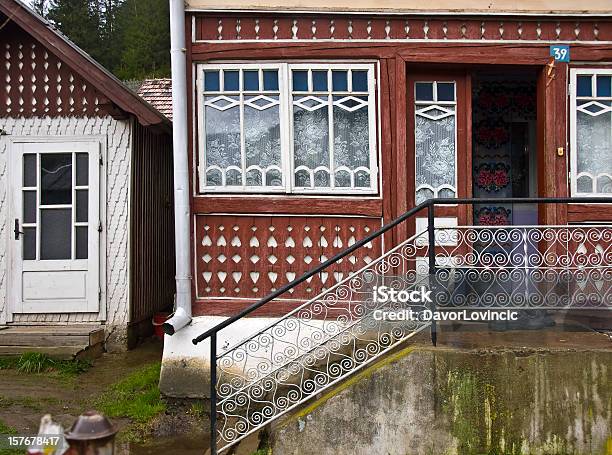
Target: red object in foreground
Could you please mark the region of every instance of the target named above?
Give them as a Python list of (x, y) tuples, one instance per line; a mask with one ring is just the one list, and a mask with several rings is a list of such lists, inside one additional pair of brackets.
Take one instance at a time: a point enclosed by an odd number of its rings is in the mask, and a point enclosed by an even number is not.
[(157, 338), (163, 341), (164, 337), (164, 332), (162, 328), (163, 323), (164, 323), (170, 318), (171, 314), (163, 312), (165, 313), (156, 313), (153, 317), (152, 323), (154, 327), (154, 333)]

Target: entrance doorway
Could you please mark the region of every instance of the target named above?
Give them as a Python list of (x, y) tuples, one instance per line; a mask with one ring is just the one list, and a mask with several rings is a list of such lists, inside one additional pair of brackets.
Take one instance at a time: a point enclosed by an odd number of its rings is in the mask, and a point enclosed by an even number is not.
[(14, 142), (11, 148), (11, 185), (10, 218), (12, 222), (10, 300), (12, 313), (60, 313), (99, 312), (99, 235), (98, 228), (100, 219), (99, 198), (100, 179), (99, 172), (99, 144), (95, 142)]
[[(519, 198), (536, 197), (538, 192), (537, 181), (536, 123), (537, 111), (536, 92), (537, 76), (536, 71), (528, 70), (481, 71), (472, 73), (472, 190), (474, 198)], [(535, 225), (538, 220), (537, 205), (511, 204), (479, 204), (474, 207), (474, 225)]]

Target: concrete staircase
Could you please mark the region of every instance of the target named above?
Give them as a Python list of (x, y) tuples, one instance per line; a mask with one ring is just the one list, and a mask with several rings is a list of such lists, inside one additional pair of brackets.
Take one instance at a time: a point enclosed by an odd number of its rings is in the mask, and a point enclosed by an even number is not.
[(49, 325), (27, 326), (14, 326), (0, 326), (0, 356), (19, 355), (25, 352), (38, 352), (47, 354), (55, 358), (65, 359), (80, 358), (93, 358), (102, 354), (104, 347), (104, 328), (100, 325)]

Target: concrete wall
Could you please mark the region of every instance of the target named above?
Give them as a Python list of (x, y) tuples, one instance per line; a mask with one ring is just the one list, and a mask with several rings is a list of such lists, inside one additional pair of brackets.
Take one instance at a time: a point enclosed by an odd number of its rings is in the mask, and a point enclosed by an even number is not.
[(0, 128), (7, 134), (0, 137), (0, 325), (6, 321), (7, 271), (7, 243), (12, 231), (12, 226), (8, 219), (7, 168), (7, 157), (10, 136), (55, 137), (61, 136), (72, 137), (96, 136), (96, 139), (102, 138), (106, 145), (106, 161), (104, 167), (106, 174), (106, 227), (103, 235), (106, 239), (106, 284), (103, 288), (102, 305), (105, 311), (97, 313), (47, 314), (14, 314), (14, 321), (22, 323), (78, 323), (95, 322), (105, 319), (107, 323), (107, 332), (111, 346), (116, 344), (123, 345), (127, 338), (127, 326), (129, 315), (129, 224), (130, 212), (129, 197), (130, 193), (131, 121), (116, 121), (110, 117), (92, 118), (46, 118), (0, 119)]
[[(165, 396), (180, 398), (209, 398), (210, 350), (210, 343), (208, 339), (196, 345), (192, 344), (192, 339), (221, 322), (227, 318), (216, 316), (202, 316), (193, 318), (192, 323), (171, 336), (165, 335), (163, 356), (160, 383), (160, 390)], [(217, 344), (219, 354), (243, 340), (246, 336), (257, 332), (276, 320), (269, 318), (245, 318), (233, 324), (219, 333)]]
[(304, 408), (298, 413), (275, 425), (270, 437), (273, 455), (325, 455), (346, 454), (359, 455), (382, 454), (396, 455), (547, 454), (594, 454), (609, 455), (612, 451), (612, 351), (542, 351), (538, 352), (512, 351), (470, 351), (422, 348), (414, 350), (410, 348), (380, 362)]

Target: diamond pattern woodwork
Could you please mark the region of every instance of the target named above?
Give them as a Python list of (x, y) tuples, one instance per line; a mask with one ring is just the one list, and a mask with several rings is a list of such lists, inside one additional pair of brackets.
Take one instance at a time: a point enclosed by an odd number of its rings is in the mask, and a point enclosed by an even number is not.
[(1, 31), (0, 56), (0, 117), (48, 117), (64, 116), (68, 117), (101, 116), (97, 91), (83, 80), (78, 73), (61, 61), (44, 46), (12, 23), (8, 23)]
[[(238, 216), (212, 215), (214, 216), (196, 216), (197, 250), (196, 264), (197, 274), (197, 289), (199, 298), (219, 298), (226, 297), (255, 299), (263, 297), (340, 252), (380, 227), (380, 220), (369, 218), (294, 217)], [(359, 249), (349, 256), (285, 295), (286, 299), (304, 299), (311, 298), (345, 278), (351, 271), (355, 271), (366, 265), (381, 254), (381, 245), (380, 240)]]

